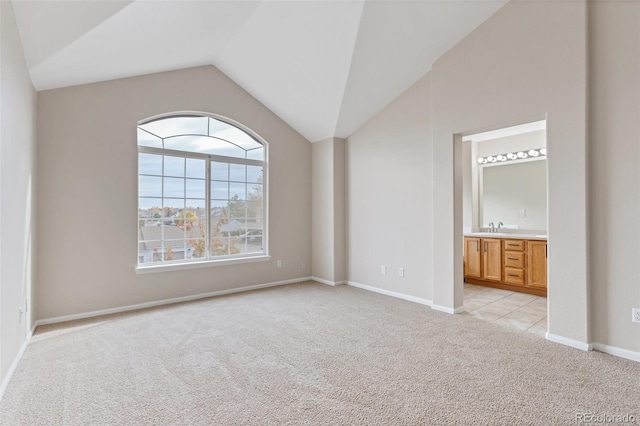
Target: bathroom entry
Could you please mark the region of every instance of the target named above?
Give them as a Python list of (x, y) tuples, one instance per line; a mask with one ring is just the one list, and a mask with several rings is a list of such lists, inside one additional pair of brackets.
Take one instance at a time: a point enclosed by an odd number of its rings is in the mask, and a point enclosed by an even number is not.
[(464, 305), (467, 312), (476, 317), (543, 335), (546, 331), (547, 287), (547, 177), (546, 120), (466, 136), (462, 138), (463, 169)]

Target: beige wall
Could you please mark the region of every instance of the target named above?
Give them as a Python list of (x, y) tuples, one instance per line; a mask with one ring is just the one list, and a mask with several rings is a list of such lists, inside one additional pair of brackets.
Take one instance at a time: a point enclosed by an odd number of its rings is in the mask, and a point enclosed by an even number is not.
[(18, 310), (26, 311), (31, 298), (32, 264), (32, 250), (34, 238), (34, 163), (36, 96), (28, 74), (11, 2), (1, 1), (0, 6), (1, 29), (0, 88), (0, 284), (0, 385), (0, 398), (8, 371), (16, 358), (29, 333), (32, 316), (31, 310), (20, 315)]
[(483, 157), (491, 155), (503, 154), (505, 153), (532, 149), (541, 148), (546, 146), (546, 130), (538, 130), (536, 131), (489, 140), (477, 142), (477, 157)]
[(341, 284), (346, 280), (345, 255), (345, 155), (344, 139), (330, 138), (312, 144), (312, 276), (326, 283), (335, 284)]
[(334, 261), (333, 238), (334, 217), (333, 212), (333, 139), (329, 138), (312, 144), (312, 276), (328, 281), (333, 282)]
[[(37, 256), (36, 313), (40, 319), (98, 310), (308, 276), (308, 270), (301, 269), (302, 262), (311, 265), (311, 148), (309, 142), (215, 68), (207, 66), (183, 70), (40, 92), (38, 96), (38, 146), (37, 154), (39, 207)], [(171, 111), (203, 111), (219, 114), (244, 124), (269, 143), (269, 238), (271, 261), (136, 275), (137, 168), (136, 122), (142, 119)], [(282, 260), (282, 268), (277, 268), (275, 260)]]
[[(384, 290), (429, 300), (432, 296), (432, 216), (432, 202), (431, 113), (430, 109), (431, 77), (428, 73), (362, 127), (347, 139), (348, 244), (347, 261), (350, 281), (375, 287)], [(405, 277), (399, 277), (398, 270), (401, 266), (405, 271)], [(387, 266), (387, 275), (381, 275), (381, 265)]]
[(591, 321), (593, 341), (633, 351), (640, 352), (640, 324), (631, 323), (631, 311), (633, 307), (640, 308), (640, 184), (640, 3), (636, 1), (590, 3), (590, 55), (589, 166), (590, 260), (592, 317)]
[(434, 180), (434, 244), (438, 247), (434, 259), (434, 304), (450, 309), (462, 306), (462, 198), (461, 179), (452, 179), (459, 166), (459, 147), (454, 146), (454, 134), (470, 133), (547, 118), (547, 130), (549, 191), (549, 333), (585, 345), (588, 341), (586, 182), (586, 6), (584, 1), (560, 2), (527, 2), (515, 1), (509, 3), (438, 60), (433, 66)]
[[(461, 306), (462, 292), (461, 234), (462, 172), (459, 159), (473, 157), (471, 146), (454, 145), (457, 136), (547, 118), (549, 197), (549, 332), (567, 343), (606, 345), (629, 351), (640, 352), (640, 326), (631, 323), (631, 307), (640, 307), (639, 245), (640, 167), (640, 3), (628, 1), (591, 2), (588, 22), (586, 1), (569, 2), (511, 2), (438, 60), (429, 76), (432, 82), (421, 92), (414, 86), (348, 139), (348, 248), (349, 280), (409, 295), (433, 296), (434, 305), (451, 309)], [(424, 211), (428, 228), (419, 234), (430, 244), (417, 241), (401, 220), (395, 233), (389, 225), (410, 201), (405, 200), (408, 193), (418, 196), (413, 207), (433, 209), (433, 215)], [(411, 285), (396, 276), (395, 267), (410, 263), (412, 253), (420, 253), (427, 277)], [(405, 186), (398, 185), (405, 170), (420, 170), (422, 177)], [(395, 208), (383, 202), (397, 192), (400, 196)], [(433, 125), (433, 151), (419, 155), (422, 149), (430, 150), (429, 129)], [(388, 276), (380, 276), (380, 264), (392, 264)], [(417, 112), (416, 106), (433, 105), (432, 113)], [(407, 129), (415, 129), (414, 137), (407, 137)], [(424, 159), (418, 168), (414, 161)]]

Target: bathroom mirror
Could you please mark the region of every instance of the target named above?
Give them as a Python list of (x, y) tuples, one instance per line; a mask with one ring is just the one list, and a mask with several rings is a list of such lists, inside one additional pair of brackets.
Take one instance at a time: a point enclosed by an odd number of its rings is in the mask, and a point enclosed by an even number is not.
[(507, 226), (517, 227), (522, 229), (547, 230), (547, 159), (536, 159), (536, 160), (511, 162), (481, 166), (480, 171), (479, 195), (480, 222), (485, 228), (490, 221), (496, 225), (500, 222)]

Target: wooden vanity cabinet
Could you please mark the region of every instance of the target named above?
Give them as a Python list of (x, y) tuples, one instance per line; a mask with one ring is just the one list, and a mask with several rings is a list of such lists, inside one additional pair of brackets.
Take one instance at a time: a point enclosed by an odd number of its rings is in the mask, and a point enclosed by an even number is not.
[(510, 239), (492, 238), (464, 237), (464, 270), (465, 282), (532, 294), (546, 297), (547, 281), (547, 242), (543, 240)]
[(502, 261), (501, 257), (502, 249), (502, 243), (500, 239), (488, 239), (469, 237), (464, 237), (464, 273), (465, 277), (482, 279), (486, 280), (501, 281), (502, 277)]
[(546, 290), (547, 286), (547, 241), (537, 241), (529, 240), (527, 241), (528, 269), (527, 286), (535, 288), (541, 288)]
[(482, 239), (482, 245), (483, 249), (482, 256), (482, 278), (487, 280), (502, 281), (502, 240), (498, 239)]
[(481, 255), (480, 246), (481, 238), (464, 237), (464, 273), (465, 277), (478, 278), (482, 278), (481, 265)]
[(522, 240), (504, 240), (504, 252), (503, 256), (504, 274), (504, 279), (505, 283), (517, 285), (525, 285), (525, 268), (526, 264), (525, 249), (525, 242)]

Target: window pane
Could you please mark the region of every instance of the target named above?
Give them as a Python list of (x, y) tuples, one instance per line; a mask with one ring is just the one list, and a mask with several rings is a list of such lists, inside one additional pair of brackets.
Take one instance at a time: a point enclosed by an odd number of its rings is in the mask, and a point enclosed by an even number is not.
[(245, 150), (227, 141), (212, 137), (202, 136), (176, 136), (164, 139), (164, 147), (168, 149), (216, 155), (239, 158), (246, 158)]
[(254, 183), (262, 183), (263, 181), (263, 170), (262, 166), (256, 166), (248, 165), (247, 168), (247, 182)]
[(138, 192), (140, 197), (162, 197), (162, 177), (148, 176), (139, 176), (139, 187)]
[(164, 248), (163, 256), (163, 260), (167, 261), (178, 260), (184, 260), (187, 253), (187, 247), (184, 240), (180, 239), (181, 240), (166, 240), (163, 242)]
[(185, 159), (180, 157), (164, 156), (164, 175), (167, 176), (184, 177), (185, 171)]
[(262, 145), (248, 134), (242, 130), (234, 126), (216, 119), (210, 118), (209, 131), (211, 136), (216, 137), (230, 141), (246, 150)]
[(211, 180), (229, 180), (229, 163), (211, 162)]
[(163, 148), (162, 139), (159, 138), (139, 128), (137, 131), (137, 142), (139, 146), (143, 146), (159, 148)]
[(230, 164), (230, 178), (229, 180), (233, 181), (242, 182), (246, 182), (246, 165), (234, 164)]
[(227, 182), (211, 181), (211, 198), (220, 200), (222, 199), (226, 200), (229, 199), (229, 188), (228, 190), (229, 183)]
[(184, 191), (185, 179), (177, 178), (164, 178), (164, 197), (179, 197), (181, 198), (185, 196)]
[(264, 160), (264, 149), (265, 148), (261, 147), (260, 148), (247, 151), (247, 157), (245, 157), (249, 159), (260, 160)]
[(262, 252), (262, 232), (249, 230), (245, 234), (241, 235), (237, 244), (236, 245), (239, 249), (241, 253), (255, 253)]
[(162, 156), (153, 154), (143, 153), (139, 153), (139, 174), (162, 176)]
[(199, 178), (206, 179), (205, 161), (207, 160), (202, 159), (198, 159), (186, 158), (186, 177), (195, 178)]
[[(173, 222), (180, 230), (180, 232), (184, 231), (186, 234), (190, 234), (193, 228), (196, 227), (200, 220), (195, 211), (187, 208), (178, 213), (174, 218)], [(175, 232), (172, 229), (171, 232)]]
[(253, 218), (258, 218), (263, 216), (262, 202), (260, 201), (248, 201), (247, 204), (247, 216)]
[(206, 251), (205, 238), (193, 238), (188, 240), (188, 244), (191, 252), (191, 256), (190, 258), (194, 259), (201, 258), (205, 257)]
[(138, 215), (139, 223), (139, 227), (152, 226), (156, 226), (162, 223), (162, 199), (158, 198), (139, 198), (139, 211)]
[(237, 183), (231, 182), (230, 184), (229, 182), (230, 195), (230, 199), (233, 199), (237, 197), (237, 199), (244, 200), (246, 199), (246, 184), (244, 183)]
[(186, 197), (191, 198), (199, 198), (204, 199), (206, 194), (205, 193), (205, 180), (196, 179), (186, 179)]
[(229, 254), (229, 238), (221, 236), (214, 236), (211, 241), (211, 248), (212, 254), (218, 256), (225, 255)]
[(164, 223), (168, 225), (174, 225), (174, 219), (185, 207), (185, 200), (181, 198), (177, 199), (165, 198), (163, 201), (163, 216), (165, 219)]
[(204, 212), (205, 204), (205, 200), (201, 199), (187, 199), (186, 202), (186, 208), (194, 211), (199, 217), (203, 218), (206, 216)]
[(251, 201), (257, 201), (262, 202), (263, 198), (263, 185), (259, 184), (248, 184), (248, 199)]
[(139, 127), (163, 138), (176, 135), (207, 135), (208, 125), (208, 117), (168, 117), (159, 119), (153, 121), (139, 126)]
[(223, 209), (227, 210), (228, 201), (226, 200), (211, 200), (211, 207), (212, 211), (222, 211)]
[(230, 218), (245, 218), (246, 214), (246, 201), (240, 200), (233, 197), (228, 203), (227, 210)]

